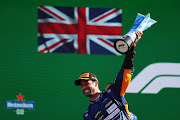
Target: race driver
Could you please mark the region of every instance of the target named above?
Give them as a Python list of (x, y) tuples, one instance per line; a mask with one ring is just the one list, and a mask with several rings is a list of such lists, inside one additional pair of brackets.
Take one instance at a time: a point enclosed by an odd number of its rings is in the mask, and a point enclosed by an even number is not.
[(132, 120), (130, 116), (130, 113), (128, 109), (128, 105), (125, 99), (125, 92), (130, 82), (134, 69), (133, 61), (135, 56), (135, 50), (134, 50), (137, 43), (143, 33), (140, 31), (136, 30), (135, 32), (137, 36), (131, 48), (126, 54), (123, 64), (115, 80), (106, 90), (100, 91), (99, 87), (99, 83), (97, 78), (96, 75), (90, 72), (85, 72), (80, 75), (79, 79), (75, 81), (75, 85), (77, 86), (81, 86), (81, 88), (85, 96), (89, 97), (90, 101), (90, 104), (88, 109), (83, 115), (83, 119), (86, 120)]

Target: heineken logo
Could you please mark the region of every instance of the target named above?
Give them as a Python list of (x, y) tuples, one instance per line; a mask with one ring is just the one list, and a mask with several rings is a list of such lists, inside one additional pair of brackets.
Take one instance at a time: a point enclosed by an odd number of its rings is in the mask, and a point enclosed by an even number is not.
[(142, 70), (131, 82), (128, 88), (127, 89), (126, 93), (133, 93), (150, 94), (157, 94), (162, 90), (165, 88), (180, 88), (180, 63), (153, 63), (155, 64), (151, 64)]
[(17, 99), (16, 97), (15, 101), (10, 100), (6, 101), (6, 109), (16, 109), (16, 114), (19, 115), (24, 115), (25, 109), (30, 109), (31, 110), (35, 109), (35, 102), (31, 101), (25, 101), (27, 100), (23, 98), (26, 97), (20, 93), (18, 94), (20, 95), (16, 95)]

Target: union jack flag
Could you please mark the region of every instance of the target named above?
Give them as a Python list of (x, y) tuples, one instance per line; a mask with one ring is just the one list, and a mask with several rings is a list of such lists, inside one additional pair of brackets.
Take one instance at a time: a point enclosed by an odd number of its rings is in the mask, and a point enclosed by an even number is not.
[(122, 34), (122, 9), (112, 8), (100, 8), (78, 7), (64, 7), (44, 6), (38, 6), (38, 52), (43, 53), (68, 53), (91, 54), (104, 54), (121, 55), (113, 48), (114, 41), (120, 38)]

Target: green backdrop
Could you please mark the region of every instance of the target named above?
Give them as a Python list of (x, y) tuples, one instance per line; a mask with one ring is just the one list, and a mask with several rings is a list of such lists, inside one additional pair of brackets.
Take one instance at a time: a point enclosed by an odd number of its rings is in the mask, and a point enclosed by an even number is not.
[[(136, 71), (135, 72), (133, 78), (139, 74), (145, 67), (153, 63), (165, 62), (174, 63), (180, 63), (179, 44), (180, 46), (179, 32), (180, 22), (180, 13), (179, 8), (180, 4), (180, 0), (152, 0), (150, 1), (138, 0), (67, 0), (4, 0), (0, 2), (0, 61), (0, 120), (82, 120), (82, 115), (89, 105), (89, 99), (84, 96), (80, 87), (74, 86), (74, 80), (76, 80), (82, 72), (89, 71), (96, 74), (100, 83), (100, 89), (103, 90), (108, 83), (113, 81), (123, 62), (125, 56), (99, 55), (64, 54), (45, 54), (37, 52), (37, 6), (41, 5), (62, 6), (90, 7), (117, 8), (122, 8), (123, 12), (123, 34), (125, 34), (131, 27), (134, 22), (137, 13), (145, 14), (150, 13), (152, 19), (159, 21), (149, 29), (145, 31), (136, 49), (137, 54), (134, 62)], [(180, 89), (178, 88), (164, 88), (158, 94), (127, 93), (125, 96), (129, 104), (130, 111), (137, 115), (139, 120), (179, 120), (180, 94)], [(16, 115), (16, 109), (7, 109), (5, 104), (7, 100), (15, 101), (16, 97), (20, 92), (26, 101), (35, 101), (35, 110), (29, 110), (25, 109), (24, 115)], [(175, 70), (180, 71), (178, 67)], [(178, 76), (180, 79), (180, 73)]]

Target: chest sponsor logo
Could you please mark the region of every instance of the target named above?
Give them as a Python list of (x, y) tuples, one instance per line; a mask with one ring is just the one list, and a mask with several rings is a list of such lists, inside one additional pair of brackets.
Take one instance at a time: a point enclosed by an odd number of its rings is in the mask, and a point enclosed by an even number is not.
[(107, 110), (108, 114), (111, 114), (117, 107), (117, 106), (114, 102)]
[(100, 116), (101, 112), (102, 111), (97, 111), (96, 115), (95, 113), (95, 118), (97, 118), (99, 114)]
[(107, 108), (114, 102), (112, 100), (108, 102), (105, 106), (105, 108)]

